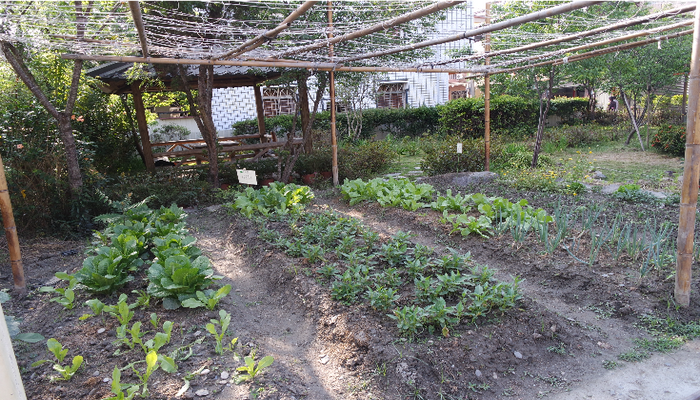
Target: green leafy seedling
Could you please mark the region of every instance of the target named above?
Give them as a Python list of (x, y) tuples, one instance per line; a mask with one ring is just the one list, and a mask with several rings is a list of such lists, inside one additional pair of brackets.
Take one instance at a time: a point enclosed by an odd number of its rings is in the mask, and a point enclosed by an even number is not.
[[(139, 389), (141, 387), (137, 385), (122, 385), (120, 381), (121, 375), (119, 368), (115, 366), (112, 376), (112, 380), (111, 391), (116, 396), (109, 397), (104, 400), (132, 400)], [(126, 388), (126, 394), (122, 391)]]
[(92, 310), (93, 314), (83, 314), (78, 320), (84, 320), (88, 318), (96, 316), (101, 315), (105, 308), (105, 304), (98, 299), (90, 299), (84, 303)]
[(75, 294), (74, 289), (78, 282), (77, 282), (76, 278), (64, 272), (56, 272), (55, 275), (59, 279), (68, 281), (68, 288), (56, 288), (49, 286), (41, 287), (38, 291), (48, 293), (55, 293), (59, 296), (50, 299), (50, 301), (56, 302), (62, 305), (69, 310), (74, 307)]
[[(69, 380), (81, 366), (83, 362), (83, 356), (75, 356), (72, 360), (71, 364), (65, 366), (61, 365), (68, 352), (68, 349), (64, 349), (61, 343), (54, 338), (50, 338), (47, 342), (48, 350), (53, 354), (57, 361), (53, 366), (54, 370), (58, 371), (62, 375), (59, 377), (50, 377), (51, 381), (62, 380)], [(47, 362), (51, 362), (51, 360), (39, 360), (30, 366), (35, 367)]]
[(222, 298), (229, 294), (231, 290), (231, 285), (225, 285), (219, 289), (215, 292), (212, 290), (196, 291), (196, 299), (192, 298), (182, 301), (182, 307), (192, 308), (205, 307), (210, 310), (213, 310)]
[(261, 372), (265, 368), (269, 366), (274, 362), (274, 358), (270, 356), (263, 357), (256, 365), (254, 358), (254, 353), (253, 355), (244, 357), (245, 366), (238, 367), (237, 370), (244, 374), (239, 378), (242, 380), (253, 380), (257, 374)]
[(157, 351), (166, 344), (170, 342), (172, 330), (174, 325), (172, 321), (166, 321), (163, 325), (163, 332), (157, 332), (153, 338), (147, 341), (142, 343), (141, 345), (145, 353), (153, 350)]
[(156, 313), (151, 313), (150, 318), (150, 322), (153, 327), (156, 328), (158, 327), (159, 319), (159, 318)]
[[(216, 353), (220, 355), (223, 354), (223, 348), (222, 341), (230, 323), (231, 317), (224, 309), (219, 311), (220, 320), (211, 319), (211, 323), (208, 323), (206, 326), (207, 331), (215, 338), (216, 342), (215, 349)], [(221, 326), (221, 332), (217, 333), (216, 325)]]
[(151, 350), (146, 356), (145, 363), (146, 361), (146, 369), (142, 374), (135, 368), (134, 364), (130, 364), (134, 373), (139, 379), (143, 385), (141, 397), (149, 397), (149, 392), (147, 383), (150, 377), (159, 367), (169, 374), (177, 371), (177, 366), (172, 358), (164, 355), (159, 355), (155, 350)]

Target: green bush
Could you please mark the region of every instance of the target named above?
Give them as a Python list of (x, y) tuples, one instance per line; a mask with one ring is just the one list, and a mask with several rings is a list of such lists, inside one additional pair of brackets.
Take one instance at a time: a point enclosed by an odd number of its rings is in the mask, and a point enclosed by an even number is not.
[(152, 195), (153, 199), (149, 201), (149, 205), (154, 208), (163, 206), (168, 207), (174, 203), (181, 207), (190, 207), (207, 201), (214, 196), (211, 190), (211, 184), (206, 181), (207, 166), (198, 166), (187, 169), (175, 168), (157, 169), (155, 173), (139, 173), (131, 175), (121, 175), (114, 178), (110, 185), (106, 185), (101, 189), (107, 197), (121, 199), (130, 198), (132, 202), (136, 203)]
[(587, 114), (588, 104), (588, 99), (579, 97), (570, 98), (566, 97), (558, 97), (553, 99), (552, 98), (549, 114), (560, 117), (564, 123), (572, 124), (584, 120)]
[(665, 125), (660, 126), (653, 139), (651, 146), (663, 153), (679, 157), (683, 157), (685, 153), (686, 141), (686, 127), (679, 125)]
[(593, 144), (607, 141), (609, 138), (608, 134), (604, 128), (597, 124), (587, 124), (571, 126), (565, 125), (545, 129), (543, 137), (543, 147), (551, 150), (560, 151), (568, 147), (571, 148), (589, 146)]
[[(493, 169), (513, 169), (517, 170), (529, 168), (531, 166), (534, 152), (522, 144), (512, 143), (505, 146)], [(553, 165), (554, 163), (550, 156), (546, 154), (539, 153), (537, 167), (547, 167)]]
[[(428, 140), (424, 141), (423, 151), (425, 152), (425, 156), (421, 163), (421, 167), (426, 174), (433, 175), (455, 172), (472, 171), (483, 171), (485, 162), (485, 144), (483, 138), (478, 138), (464, 139), (457, 136), (448, 136), (444, 138)], [(490, 148), (490, 158), (491, 162), (498, 163), (503, 149), (503, 145), (496, 141), (492, 141)], [(458, 154), (456, 151), (457, 143), (462, 143), (463, 154)]]
[[(438, 106), (440, 131), (445, 134), (472, 138), (483, 137), (485, 128), (484, 115), (484, 98), (463, 98), (450, 101), (444, 105)], [(506, 95), (492, 97), (490, 105), (491, 129), (495, 131), (502, 131), (533, 132), (537, 125), (538, 105), (537, 101)]]
[(365, 178), (372, 177), (387, 170), (398, 158), (397, 153), (393, 151), (389, 143), (384, 141), (369, 141), (354, 145), (345, 145), (340, 148), (338, 155), (339, 175), (342, 179), (346, 178), (350, 179)]

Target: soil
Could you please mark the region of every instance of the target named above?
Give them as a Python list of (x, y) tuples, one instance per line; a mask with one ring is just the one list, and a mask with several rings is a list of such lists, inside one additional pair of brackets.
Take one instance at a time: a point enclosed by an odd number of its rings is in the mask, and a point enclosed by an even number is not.
[[(605, 254), (591, 266), (581, 264), (562, 249), (547, 256), (535, 240), (517, 244), (508, 235), (485, 238), (450, 235), (436, 213), (429, 210), (413, 212), (366, 203), (349, 207), (334, 189), (318, 190), (309, 213), (328, 209), (358, 219), (387, 238), (399, 231), (415, 233), (411, 241), (436, 248), (437, 253), (470, 252), (474, 261), (495, 270), (497, 279), (510, 282), (514, 275), (524, 279), (520, 286), (524, 298), (514, 308), (455, 326), (447, 337), (424, 332), (411, 339), (401, 338), (393, 320), (363, 303), (347, 306), (331, 299), (329, 289), (314, 271), (321, 264), (290, 257), (258, 237), (255, 223), (220, 206), (188, 210), (187, 222), (200, 247), (233, 290), (218, 306), (232, 315), (229, 339), (238, 337), (236, 352), (214, 353), (214, 341), (203, 326), (219, 312), (183, 309), (167, 311), (159, 303), (135, 311), (135, 318), (148, 327), (150, 313), (175, 323), (172, 342), (164, 349), (169, 353), (181, 347), (177, 374), (156, 371), (148, 382), (152, 399), (188, 398), (239, 399), (498, 399), (681, 399), (698, 390), (699, 379), (688, 372), (698, 370), (700, 346), (692, 342), (676, 353), (655, 355), (644, 363), (621, 362), (617, 356), (634, 348), (634, 339), (651, 338), (638, 319), (643, 315), (669, 316), (682, 321), (698, 321), (700, 304), (694, 295), (688, 308), (673, 307), (673, 279), (667, 270), (655, 270), (640, 280), (638, 263), (622, 259), (615, 261)], [(13, 342), (28, 399), (104, 399), (109, 397), (112, 370), (144, 358), (139, 348), (115, 355), (115, 318), (95, 317), (80, 321), (77, 317), (90, 310), (81, 304), (91, 296), (79, 291), (75, 310), (66, 310), (37, 289), (47, 285), (63, 285), (52, 279), (56, 271), (74, 272), (81, 267), (85, 242), (39, 238), (21, 241), (29, 294), (26, 298), (15, 296), (3, 305), (5, 314), (23, 318), (21, 329), (57, 339), (69, 350), (68, 358), (81, 354), (87, 361), (70, 382), (48, 382), (55, 373), (49, 364), (31, 368), (31, 362), (48, 357), (45, 342), (32, 344)], [(598, 193), (561, 197), (553, 194), (516, 191), (497, 184), (481, 187), (454, 187), (448, 177), (424, 178), (440, 192), (449, 189), (465, 193), (477, 192), (524, 200), (551, 213), (557, 203), (572, 206), (602, 205), (608, 222), (621, 210), (629, 220), (678, 221), (678, 206), (626, 203)], [(271, 354), (275, 362), (253, 381), (237, 384), (233, 379), (244, 355), (254, 354), (256, 360)], [(138, 277), (124, 289), (132, 303), (147, 283)], [(11, 289), (9, 262), (0, 279), (0, 288)], [(138, 383), (134, 373), (125, 368), (121, 382)], [(114, 305), (118, 294), (101, 300)], [(655, 384), (654, 375), (672, 376)]]

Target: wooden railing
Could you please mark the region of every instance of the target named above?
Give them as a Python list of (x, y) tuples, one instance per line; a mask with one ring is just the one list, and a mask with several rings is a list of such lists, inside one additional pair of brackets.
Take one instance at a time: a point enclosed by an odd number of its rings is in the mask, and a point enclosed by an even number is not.
[[(223, 155), (230, 160), (255, 157), (260, 155), (261, 152), (266, 152), (272, 149), (283, 147), (287, 144), (286, 140), (282, 141), (278, 141), (274, 135), (263, 135), (261, 143), (245, 144), (240, 144), (245, 140), (250, 140), (261, 139), (261, 135), (257, 134), (217, 138), (219, 155)], [(180, 162), (186, 162), (194, 160), (199, 164), (207, 159), (207, 149), (206, 142), (202, 139), (195, 139), (193, 140), (184, 140), (154, 143), (151, 144), (152, 150), (155, 148), (165, 147), (165, 151), (153, 151), (154, 158), (167, 157), (170, 159), (180, 159)], [(294, 147), (303, 144), (303, 138), (295, 138), (291, 140)]]

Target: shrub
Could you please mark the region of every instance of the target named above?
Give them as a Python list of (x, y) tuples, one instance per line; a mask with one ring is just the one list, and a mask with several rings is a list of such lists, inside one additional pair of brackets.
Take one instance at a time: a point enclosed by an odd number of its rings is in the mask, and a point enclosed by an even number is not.
[(550, 113), (552, 115), (558, 116), (566, 123), (574, 123), (583, 120), (587, 113), (588, 103), (588, 99), (579, 97), (570, 98), (566, 97), (559, 97), (552, 99)]
[[(482, 137), (484, 133), (484, 98), (463, 98), (450, 101), (444, 105), (438, 106), (440, 130), (445, 134), (461, 136), (468, 138)], [(491, 100), (491, 129), (495, 131), (511, 131), (511, 130), (531, 132), (537, 124), (538, 105), (536, 101), (523, 99), (518, 97), (504, 95), (502, 96), (494, 96)]]
[(106, 197), (122, 199), (128, 197), (135, 203), (153, 195), (153, 199), (149, 201), (149, 205), (153, 207), (170, 206), (174, 203), (182, 207), (188, 207), (196, 205), (201, 201), (206, 201), (211, 195), (211, 184), (206, 181), (206, 166), (186, 169), (180, 168), (168, 168), (164, 170), (158, 170), (154, 173), (140, 173), (132, 175), (119, 175), (111, 185), (102, 187)]
[(653, 139), (651, 146), (663, 153), (679, 157), (683, 157), (685, 153), (686, 137), (686, 127), (679, 125), (665, 125), (660, 126)]
[[(534, 152), (526, 147), (525, 145), (512, 143), (507, 145), (506, 145), (498, 159), (498, 163), (494, 164), (494, 167), (498, 165), (498, 169), (523, 169), (531, 167)], [(550, 156), (546, 154), (539, 153), (537, 167), (547, 167), (553, 165), (554, 163)]]
[[(478, 138), (464, 139), (457, 136), (449, 136), (442, 139), (425, 140), (423, 148), (425, 156), (421, 163), (421, 167), (426, 174), (433, 175), (455, 172), (470, 171), (483, 171), (485, 162), (485, 144), (483, 138)], [(490, 158), (493, 162), (497, 162), (501, 156), (503, 145), (496, 141), (492, 141), (490, 148)], [(462, 143), (462, 154), (456, 153), (457, 143)]]
[(391, 148), (389, 143), (382, 141), (369, 141), (354, 145), (345, 145), (340, 149), (338, 154), (339, 172), (341, 179), (346, 178), (350, 179), (365, 178), (371, 177), (385, 171), (397, 160), (398, 156)]

